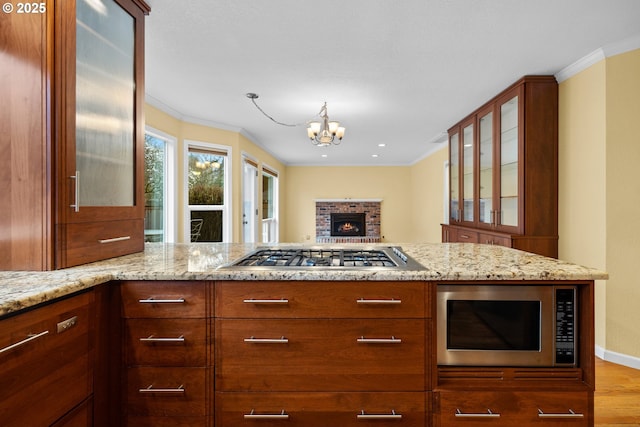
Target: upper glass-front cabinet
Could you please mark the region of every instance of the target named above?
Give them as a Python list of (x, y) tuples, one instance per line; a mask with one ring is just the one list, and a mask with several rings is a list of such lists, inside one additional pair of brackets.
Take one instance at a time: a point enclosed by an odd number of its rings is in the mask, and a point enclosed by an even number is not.
[(500, 204), (498, 214), (497, 226), (518, 227), (519, 185), (518, 173), (519, 157), (519, 143), (518, 96), (515, 96), (506, 102), (500, 105)]
[(450, 159), (449, 161), (450, 165), (449, 169), (450, 177), (449, 187), (450, 187), (450, 222), (456, 222), (460, 220), (460, 176), (459, 178), (460, 170), (459, 132), (457, 133), (450, 134), (449, 138), (450, 148)]
[(492, 110), (480, 116), (478, 123), (479, 133), (479, 201), (479, 222), (486, 225), (492, 225), (494, 222), (493, 194), (494, 164), (494, 156), (493, 119), (494, 115)]
[(461, 142), (462, 148), (462, 164), (461, 168), (462, 172), (462, 188), (461, 192), (463, 196), (462, 218), (463, 222), (474, 222), (475, 212), (475, 187), (474, 178), (475, 174), (474, 157), (475, 148), (474, 129), (473, 122), (464, 126), (462, 132), (463, 137)]
[(101, 2), (76, 0), (76, 140), (76, 169), (75, 178), (77, 189), (77, 209), (87, 206), (133, 206), (135, 202), (135, 150), (136, 146), (135, 123), (135, 22), (133, 17), (112, 0)]

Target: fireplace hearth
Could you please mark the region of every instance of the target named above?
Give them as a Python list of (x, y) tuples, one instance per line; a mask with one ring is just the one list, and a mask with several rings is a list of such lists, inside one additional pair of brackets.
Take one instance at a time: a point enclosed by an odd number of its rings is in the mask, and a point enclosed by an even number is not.
[(366, 213), (330, 213), (330, 220), (331, 224), (330, 231), (330, 235), (335, 237), (350, 236), (366, 236)]

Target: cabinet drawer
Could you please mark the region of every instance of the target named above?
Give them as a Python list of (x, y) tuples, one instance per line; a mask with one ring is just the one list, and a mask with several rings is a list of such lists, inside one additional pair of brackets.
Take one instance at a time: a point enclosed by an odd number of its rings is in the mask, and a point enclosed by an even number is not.
[(216, 313), (217, 317), (236, 318), (319, 318), (323, 317), (338, 318), (425, 318), (425, 310), (429, 310), (431, 305), (425, 299), (425, 282), (293, 282), (216, 282)]
[(555, 427), (572, 426), (585, 426), (592, 425), (593, 408), (587, 392), (456, 392), (433, 393), (435, 397), (439, 397), (439, 426), (482, 426), (493, 425), (497, 426), (532, 425), (546, 425)]
[(234, 393), (216, 392), (215, 425), (240, 427), (245, 426), (279, 426), (283, 425), (300, 427), (355, 426), (401, 426), (422, 427), (426, 424), (425, 393), (319, 393)]
[(206, 368), (176, 368), (139, 367), (127, 369), (127, 398), (126, 410), (128, 415), (174, 416), (206, 416)]
[(123, 313), (124, 318), (204, 318), (206, 314), (206, 288), (204, 282), (183, 282), (142, 281), (138, 282), (122, 282), (121, 289)]
[(504, 236), (485, 233), (479, 233), (478, 242), (484, 244), (497, 245), (507, 247), (512, 247), (512, 240), (510, 237)]
[(103, 221), (93, 222), (73, 223), (62, 225), (63, 245), (61, 265), (67, 267), (143, 251), (144, 247), (144, 225), (142, 219), (129, 220)]
[(0, 321), (0, 376), (2, 383), (0, 390), (0, 409), (2, 427), (34, 425), (49, 425), (76, 406), (92, 393), (92, 366), (90, 354), (90, 327), (93, 299), (93, 292), (88, 292), (21, 314)]
[(303, 320), (273, 319), (257, 321), (234, 319), (216, 320), (217, 359), (216, 380), (217, 391), (262, 391), (273, 390), (286, 391), (349, 390), (372, 391), (412, 391), (425, 390), (425, 321), (409, 319), (307, 319)]
[(470, 230), (462, 229), (451, 228), (449, 232), (449, 242), (470, 243), (478, 243), (479, 239), (478, 233)]
[(208, 417), (168, 417), (146, 416), (126, 416), (124, 424), (125, 427), (207, 427), (213, 425), (207, 422)]
[(207, 361), (207, 319), (126, 319), (124, 331), (126, 362), (127, 366), (138, 365), (171, 366), (205, 366)]

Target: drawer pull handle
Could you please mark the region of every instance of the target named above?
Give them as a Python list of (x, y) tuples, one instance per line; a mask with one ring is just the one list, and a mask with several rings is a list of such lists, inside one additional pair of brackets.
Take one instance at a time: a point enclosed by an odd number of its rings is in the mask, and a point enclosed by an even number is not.
[(131, 239), (131, 236), (123, 236), (121, 237), (112, 238), (106, 239), (100, 239), (97, 241), (101, 244), (104, 244), (117, 242), (129, 240)]
[(254, 410), (255, 409), (252, 409), (249, 414), (244, 414), (244, 419), (288, 419), (290, 415), (286, 413), (284, 409), (278, 414), (256, 414)]
[(185, 390), (183, 385), (178, 386), (180, 387), (174, 388), (153, 388), (153, 385), (149, 385), (147, 388), (143, 388), (139, 389), (139, 393), (144, 393), (142, 394), (149, 393), (185, 393)]
[(152, 296), (151, 298), (145, 299), (141, 299), (140, 298), (139, 303), (163, 304), (164, 303), (184, 303), (187, 301), (183, 298), (173, 299), (154, 299)]
[(287, 338), (283, 336), (279, 338), (256, 338), (253, 336), (249, 337), (251, 338), (246, 338), (245, 337), (244, 342), (248, 343), (252, 343), (275, 344), (285, 344), (289, 342), (288, 338)]
[(584, 418), (584, 415), (581, 413), (576, 413), (571, 409), (570, 408), (568, 413), (545, 413), (540, 409), (538, 409), (538, 414), (539, 418)]
[(366, 338), (363, 336), (359, 338), (357, 338), (357, 342), (359, 343), (372, 344), (398, 344), (402, 343), (402, 340), (393, 336), (390, 338)]
[(459, 410), (461, 409), (456, 409), (455, 417), (465, 417), (472, 418), (476, 417), (487, 418), (499, 418), (501, 414), (497, 413), (493, 413), (490, 409), (487, 409), (487, 413), (463, 413)]
[(279, 299), (247, 299), (243, 300), (244, 303), (251, 304), (288, 304), (290, 300), (283, 298)]
[(364, 410), (362, 410), (360, 414), (357, 414), (357, 419), (366, 419), (370, 420), (379, 419), (402, 419), (402, 415), (395, 412), (395, 410), (392, 410), (390, 414), (366, 414)]
[(357, 300), (357, 304), (389, 304), (393, 305), (402, 303), (402, 300), (396, 299), (367, 299), (361, 298)]
[(143, 338), (139, 338), (139, 341), (149, 343), (149, 342), (153, 343), (157, 342), (164, 343), (181, 343), (185, 342), (185, 340), (184, 335), (180, 335), (179, 337), (172, 338), (174, 337), (156, 337), (152, 335), (148, 336), (150, 337)]
[(50, 331), (46, 330), (42, 332), (37, 334), (28, 334), (26, 338), (16, 343), (10, 345), (1, 349), (0, 350), (0, 354), (14, 349), (26, 344), (39, 338), (49, 333), (49, 332)]

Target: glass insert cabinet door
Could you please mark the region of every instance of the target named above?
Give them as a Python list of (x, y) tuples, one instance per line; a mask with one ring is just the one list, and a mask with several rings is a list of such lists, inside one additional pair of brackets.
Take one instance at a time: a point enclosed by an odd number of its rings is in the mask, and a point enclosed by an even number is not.
[(474, 135), (474, 125), (472, 123), (463, 127), (462, 134), (462, 182), (462, 194), (463, 198), (462, 215), (463, 222), (474, 222), (475, 205), (474, 202), (475, 193), (474, 178), (475, 174), (474, 155), (475, 150)]
[(113, 0), (94, 2), (86, 0), (76, 0), (76, 184), (77, 188), (76, 201), (77, 208), (84, 206), (133, 206), (135, 202), (135, 91), (135, 19)]
[(515, 96), (506, 102), (500, 105), (500, 198), (499, 225), (501, 226), (518, 227), (518, 222), (519, 189), (518, 172), (519, 146), (519, 123), (518, 96)]
[(493, 111), (479, 117), (478, 127), (479, 137), (479, 222), (488, 225), (494, 225), (495, 220), (493, 202), (494, 157), (493, 124)]
[(459, 138), (459, 133), (454, 133), (450, 135), (450, 165), (449, 169), (450, 179), (449, 185), (450, 189), (450, 220), (455, 222), (460, 221), (460, 177), (459, 179), (460, 165)]

